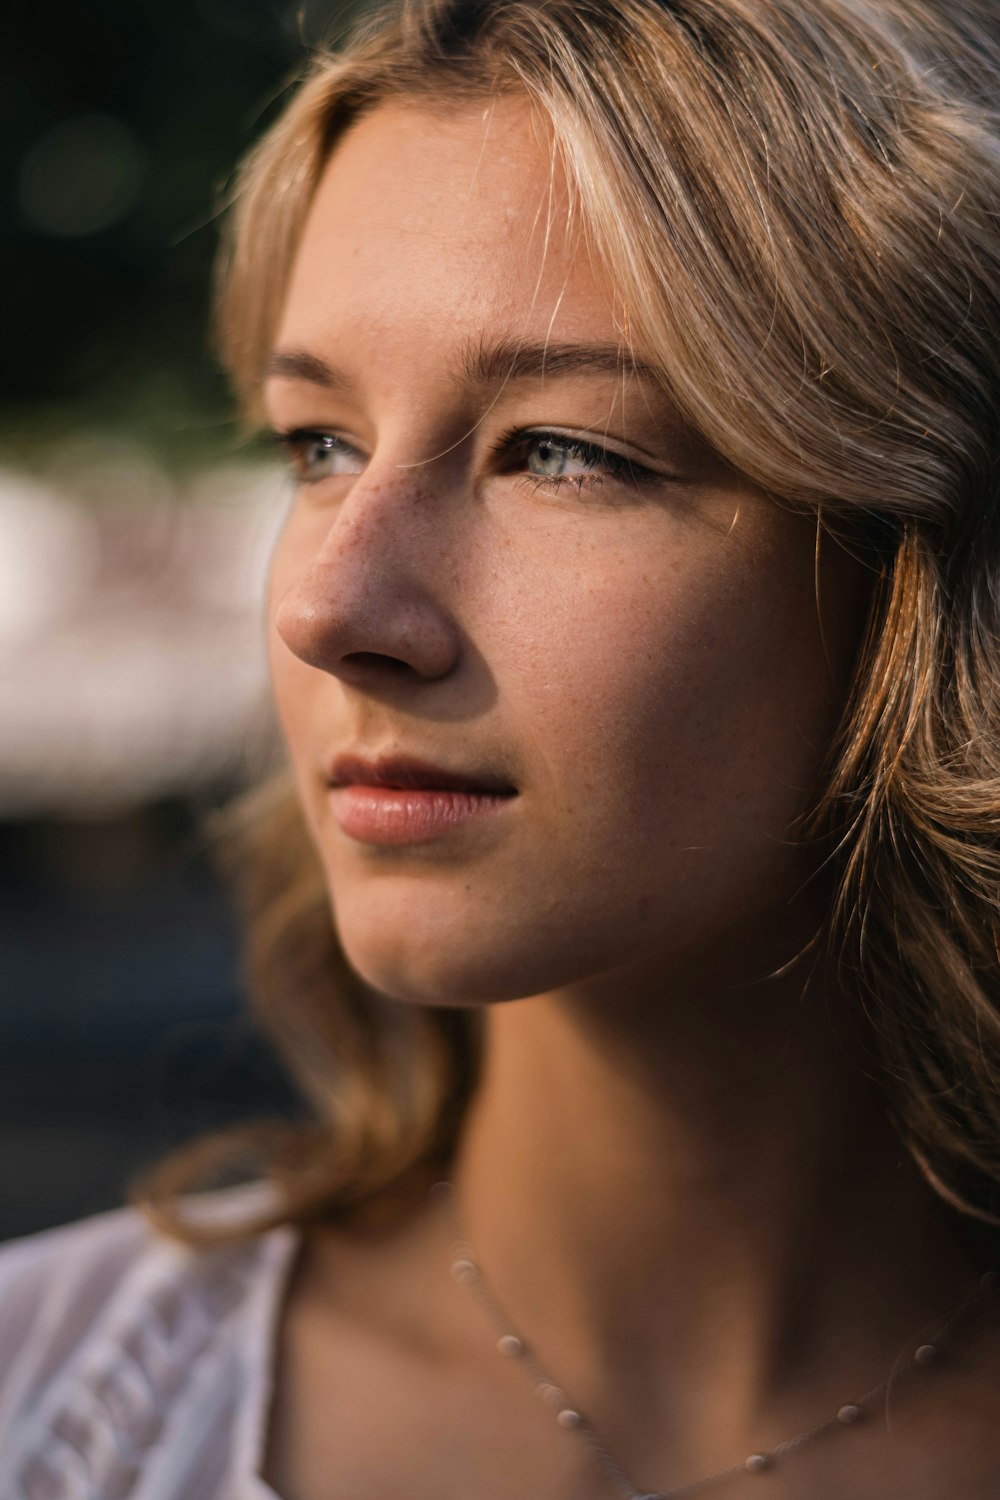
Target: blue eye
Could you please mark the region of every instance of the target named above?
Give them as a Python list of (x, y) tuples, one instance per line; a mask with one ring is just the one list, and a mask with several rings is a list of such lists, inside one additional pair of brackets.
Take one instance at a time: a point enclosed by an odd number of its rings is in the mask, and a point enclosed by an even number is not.
[(635, 486), (645, 479), (652, 480), (655, 475), (625, 456), (593, 443), (555, 432), (515, 430), (501, 438), (493, 451), (508, 460), (511, 468), (521, 468), (541, 486), (556, 488), (572, 485), (579, 490), (603, 483), (607, 478)]
[(537, 437), (526, 446), (526, 466), (530, 472), (541, 477), (566, 477), (573, 465), (577, 466), (579, 473), (590, 473), (596, 467), (591, 454), (580, 451), (585, 445), (565, 441), (559, 442), (547, 437)]
[(272, 439), (286, 454), (293, 474), (301, 483), (314, 483), (326, 478), (357, 474), (364, 468), (365, 459), (356, 449), (335, 435), (307, 429), (296, 429), (284, 432), (276, 431), (271, 434)]

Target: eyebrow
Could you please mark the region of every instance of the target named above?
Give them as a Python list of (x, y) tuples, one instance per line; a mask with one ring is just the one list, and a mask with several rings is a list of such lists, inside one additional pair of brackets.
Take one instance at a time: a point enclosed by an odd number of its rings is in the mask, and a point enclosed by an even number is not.
[(348, 383), (343, 374), (325, 360), (303, 350), (276, 350), (270, 354), (265, 364), (264, 379), (281, 378), (304, 381), (334, 390)]
[[(482, 338), (478, 342), (470, 340), (461, 354), (454, 373), (457, 380), (468, 384), (492, 387), (510, 382), (543, 378), (547, 375), (574, 374), (616, 374), (662, 382), (664, 373), (653, 365), (635, 358), (620, 345), (607, 343), (532, 343), (505, 338), (488, 343)], [(320, 357), (302, 349), (274, 350), (265, 364), (265, 378), (283, 378), (304, 381), (331, 390), (344, 390), (352, 383), (344, 371)]]
[(468, 342), (460, 362), (459, 371), (462, 378), (472, 384), (493, 386), (508, 381), (542, 378), (549, 374), (622, 374), (661, 380), (663, 374), (650, 364), (639, 361), (620, 345), (608, 343), (534, 343), (502, 338), (489, 344), (482, 338), (478, 343)]

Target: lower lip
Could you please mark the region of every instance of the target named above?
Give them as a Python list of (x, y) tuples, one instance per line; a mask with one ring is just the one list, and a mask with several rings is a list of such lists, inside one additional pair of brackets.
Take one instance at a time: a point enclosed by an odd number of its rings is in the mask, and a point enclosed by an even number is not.
[(342, 830), (356, 840), (370, 844), (398, 846), (428, 842), (493, 815), (513, 799), (509, 796), (438, 790), (404, 790), (353, 784), (333, 789), (331, 797), (334, 815)]

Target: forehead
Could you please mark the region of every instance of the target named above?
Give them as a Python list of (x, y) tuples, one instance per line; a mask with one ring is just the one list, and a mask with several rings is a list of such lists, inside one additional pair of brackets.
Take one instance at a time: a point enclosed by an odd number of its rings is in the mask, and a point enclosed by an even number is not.
[(579, 225), (569, 228), (569, 191), (548, 131), (525, 99), (507, 97), (434, 110), (412, 103), (384, 103), (354, 125), (338, 143), (321, 177), (297, 252), (278, 342), (314, 348), (326, 338), (348, 344), (359, 334), (388, 358), (394, 350), (461, 340), (480, 329), (509, 337), (618, 339), (619, 326), (610, 279), (591, 254)]

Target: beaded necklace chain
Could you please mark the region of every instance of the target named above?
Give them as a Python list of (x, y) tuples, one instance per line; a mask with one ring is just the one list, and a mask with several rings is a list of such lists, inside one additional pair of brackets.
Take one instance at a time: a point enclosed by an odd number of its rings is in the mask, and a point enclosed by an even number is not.
[(942, 1341), (960, 1317), (1000, 1287), (1000, 1275), (991, 1271), (982, 1277), (976, 1291), (959, 1306), (943, 1324), (935, 1342), (921, 1343), (909, 1361), (895, 1366), (890, 1374), (862, 1398), (844, 1403), (832, 1416), (770, 1449), (752, 1453), (743, 1462), (666, 1491), (649, 1492), (637, 1487), (600, 1441), (591, 1423), (570, 1399), (565, 1391), (542, 1369), (527, 1343), (514, 1331), (487, 1284), (472, 1246), (464, 1235), (457, 1212), (454, 1185), (446, 1180), (434, 1184), (431, 1192), (446, 1204), (454, 1233), (451, 1268), (452, 1277), (475, 1292), (487, 1310), (499, 1332), (496, 1346), (501, 1355), (522, 1364), (533, 1379), (536, 1395), (553, 1410), (558, 1426), (578, 1434), (585, 1442), (591, 1454), (625, 1500), (680, 1500), (743, 1474), (761, 1474), (816, 1437), (840, 1427), (851, 1427), (862, 1421), (896, 1378), (906, 1369), (928, 1369), (937, 1362)]

